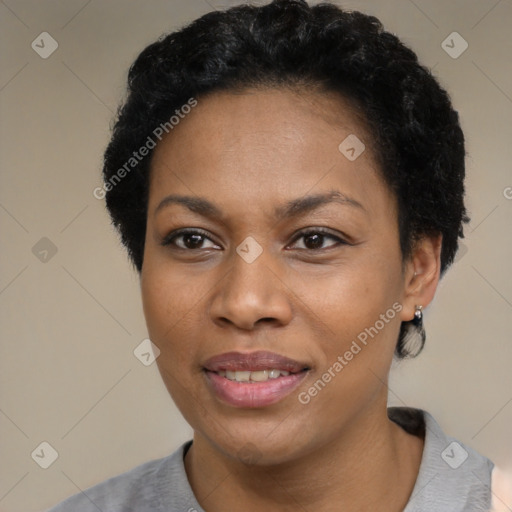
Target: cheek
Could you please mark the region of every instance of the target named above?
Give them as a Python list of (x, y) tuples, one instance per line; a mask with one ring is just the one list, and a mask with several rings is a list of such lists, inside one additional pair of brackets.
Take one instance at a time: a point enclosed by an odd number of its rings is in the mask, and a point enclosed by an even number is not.
[[(197, 323), (197, 309), (200, 305), (205, 292), (196, 282), (177, 270), (171, 271), (168, 265), (155, 265), (148, 261), (143, 270), (141, 278), (141, 289), (143, 308), (150, 339), (160, 348), (162, 360), (172, 362), (173, 366), (180, 364), (182, 368), (187, 353), (190, 354), (195, 337), (191, 335)], [(187, 340), (186, 344), (179, 341)]]
[(345, 280), (341, 279), (325, 286), (318, 282), (318, 289), (323, 291), (322, 300), (318, 303), (321, 320), (330, 327), (325, 336), (316, 336), (316, 349), (313, 354), (318, 365), (309, 377), (298, 397), (300, 403), (305, 404), (303, 412), (314, 422), (320, 416), (323, 424), (321, 436), (328, 437), (372, 402), (385, 394), (385, 384), (391, 363), (400, 323), (398, 314), (393, 304), (399, 305), (398, 301), (393, 302), (391, 295), (381, 283), (379, 287), (371, 286), (363, 287), (360, 280), (355, 284), (349, 279)]
[[(330, 268), (324, 272), (296, 272), (286, 280), (294, 284), (291, 287), (295, 295), (299, 297), (304, 305), (303, 312), (310, 311), (311, 323), (316, 318), (323, 321), (330, 329), (331, 334), (342, 340), (354, 337), (366, 328), (371, 326), (397, 301), (401, 298), (401, 288), (400, 267), (391, 260), (381, 261), (377, 257), (361, 259), (351, 258), (339, 265)], [(393, 309), (390, 316), (395, 317)]]
[(400, 261), (381, 257), (376, 253), (371, 259), (352, 259), (344, 265), (324, 276), (303, 277), (295, 282), (297, 296), (310, 298), (307, 310), (312, 311), (310, 329), (319, 321), (329, 328), (324, 331), (325, 336), (317, 336), (315, 355), (319, 364), (309, 383), (314, 384), (319, 378), (327, 384), (317, 405), (333, 402), (363, 403), (380, 388), (388, 373), (400, 327), (401, 275)]

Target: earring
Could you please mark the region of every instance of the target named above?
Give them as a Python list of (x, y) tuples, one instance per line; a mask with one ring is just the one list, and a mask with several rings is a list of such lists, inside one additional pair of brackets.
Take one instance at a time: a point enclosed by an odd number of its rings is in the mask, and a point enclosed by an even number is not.
[(414, 318), (413, 321), (414, 325), (419, 326), (421, 326), (423, 318), (423, 314), (422, 309), (423, 311), (423, 306), (421, 305), (416, 305), (415, 308)]
[(400, 342), (400, 349), (404, 357), (416, 357), (421, 352), (426, 340), (426, 334), (423, 325), (423, 305), (416, 305), (413, 319), (409, 322), (405, 322), (402, 324), (403, 328), (403, 336)]

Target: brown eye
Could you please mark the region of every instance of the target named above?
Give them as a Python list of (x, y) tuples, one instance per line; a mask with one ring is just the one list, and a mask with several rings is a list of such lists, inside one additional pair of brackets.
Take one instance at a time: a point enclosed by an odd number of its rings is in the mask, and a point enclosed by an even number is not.
[[(162, 245), (166, 246), (173, 245), (177, 248), (185, 250), (192, 250), (218, 248), (219, 247), (209, 238), (205, 232), (197, 230), (182, 230), (170, 234), (162, 241)], [(212, 245), (208, 246), (204, 246), (206, 241), (210, 241)]]
[(182, 235), (177, 238), (181, 238), (183, 241), (183, 245), (188, 249), (195, 249), (200, 248), (204, 241), (204, 237), (202, 235), (194, 234), (185, 234), (187, 235)]
[(324, 242), (325, 236), (321, 234), (308, 234), (303, 237), (304, 239), (304, 245), (309, 249), (317, 249), (322, 248)]
[[(346, 244), (346, 242), (340, 238), (328, 232), (320, 229), (312, 230), (300, 233), (295, 240), (303, 239), (302, 247), (295, 247), (302, 250), (319, 250), (328, 249), (337, 245)], [(325, 246), (324, 245), (324, 244), (328, 238), (336, 242)]]

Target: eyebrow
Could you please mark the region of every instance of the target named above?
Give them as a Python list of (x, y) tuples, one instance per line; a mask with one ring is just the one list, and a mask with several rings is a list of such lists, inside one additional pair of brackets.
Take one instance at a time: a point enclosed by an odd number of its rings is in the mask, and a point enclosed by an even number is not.
[[(326, 193), (306, 196), (288, 201), (283, 205), (279, 206), (274, 209), (274, 217), (280, 220), (305, 214), (327, 204), (334, 203), (352, 207), (366, 211), (363, 205), (356, 200), (338, 191), (333, 191)], [(224, 217), (223, 212), (215, 205), (209, 201), (203, 198), (193, 196), (175, 195), (169, 195), (163, 199), (155, 209), (155, 215), (164, 208), (172, 204), (181, 204), (193, 212), (209, 218), (216, 218), (220, 219)]]

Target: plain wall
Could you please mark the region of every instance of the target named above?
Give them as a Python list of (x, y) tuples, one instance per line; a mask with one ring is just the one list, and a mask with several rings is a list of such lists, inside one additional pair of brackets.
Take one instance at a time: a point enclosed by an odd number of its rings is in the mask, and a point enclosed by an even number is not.
[[(191, 431), (168, 396), (155, 365), (145, 367), (132, 352), (147, 335), (139, 295), (138, 280), (110, 224), (103, 202), (93, 197), (93, 189), (101, 184), (101, 155), (109, 139), (109, 126), (123, 94), (128, 66), (147, 44), (210, 10), (239, 2), (191, 0), (91, 0), (6, 0), (0, 4), (1, 42), (0, 224), (2, 239), (0, 286), (0, 461), (0, 511), (27, 512), (44, 509), (68, 496), (141, 463), (168, 454), (191, 436)], [(449, 433), (499, 464), (512, 470), (512, 347), (510, 329), (512, 317), (512, 172), (512, 58), (512, 3), (508, 0), (406, 1), (358, 0), (337, 4), (377, 15), (388, 29), (408, 43), (448, 90), (460, 115), (467, 141), (467, 203), (471, 219), (458, 261), (441, 282), (436, 299), (425, 315), (427, 345), (418, 359), (394, 365), (389, 386), (391, 403), (427, 409)], [(30, 455), (44, 440), (54, 447), (59, 457), (48, 469), (41, 469)], [(442, 49), (442, 42), (455, 30), (468, 42), (468, 49), (455, 60)], [(43, 60), (30, 45), (45, 30), (58, 42), (58, 50)]]

